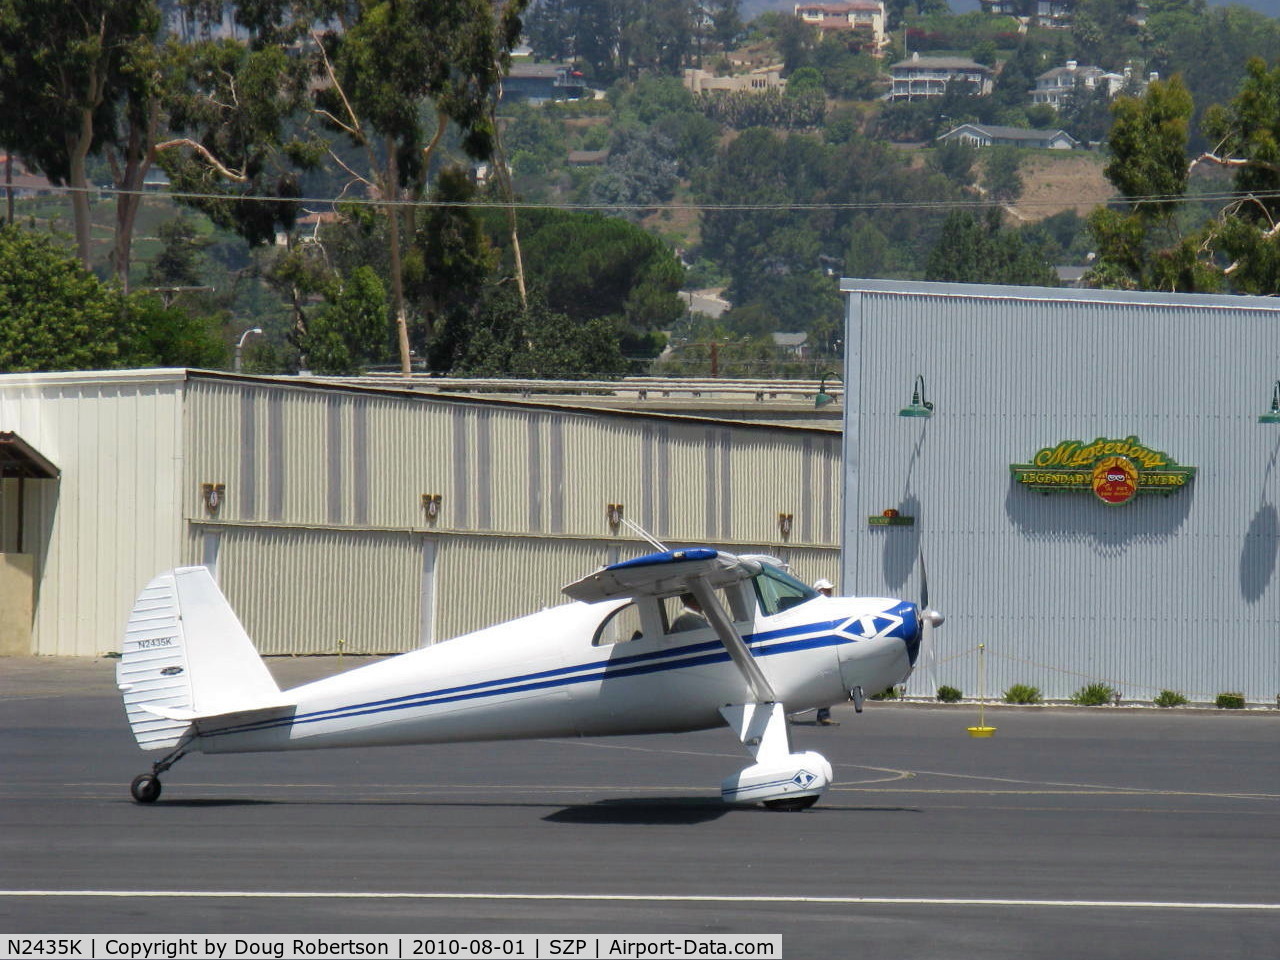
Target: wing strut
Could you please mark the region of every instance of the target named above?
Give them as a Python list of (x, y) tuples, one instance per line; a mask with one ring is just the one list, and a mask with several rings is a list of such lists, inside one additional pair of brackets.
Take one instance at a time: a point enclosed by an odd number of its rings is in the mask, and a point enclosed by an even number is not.
[(756, 700), (762, 703), (773, 703), (778, 699), (771, 686), (735, 628), (715, 594), (704, 578), (693, 578), (689, 583), (690, 589), (698, 600), (708, 621), (715, 630), (717, 636), (748, 683)]

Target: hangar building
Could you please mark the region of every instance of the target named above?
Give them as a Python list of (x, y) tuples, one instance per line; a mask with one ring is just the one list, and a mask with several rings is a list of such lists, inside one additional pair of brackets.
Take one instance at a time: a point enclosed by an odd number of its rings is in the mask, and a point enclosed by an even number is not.
[(721, 421), (671, 414), (576, 409), (547, 402), (490, 399), (304, 380), (165, 369), (0, 376), (0, 624), (0, 653), (93, 656), (119, 649), (122, 628), (138, 591), (157, 573), (182, 564), (208, 564), (262, 652), (271, 654), (400, 652), (563, 601), (559, 588), (601, 565), (652, 549), (616, 519), (630, 519), (673, 546), (700, 542), (740, 552), (770, 552), (792, 562), (801, 577), (837, 577), (840, 441), (838, 429)]
[(934, 681), (979, 694), (979, 644), (989, 695), (997, 696), (1015, 682), (1037, 686), (1046, 698), (1065, 698), (1091, 682), (1107, 683), (1130, 701), (1149, 701), (1166, 688), (1211, 703), (1220, 692), (1243, 692), (1249, 701), (1280, 704), (1280, 585), (1277, 578), (1280, 422), (1266, 422), (1280, 376), (1280, 304), (1275, 299), (846, 279), (845, 456), (842, 576), (845, 591), (918, 596), (920, 555), (927, 567), (930, 603), (948, 617), (935, 636), (935, 671), (917, 670), (908, 693), (932, 695)]

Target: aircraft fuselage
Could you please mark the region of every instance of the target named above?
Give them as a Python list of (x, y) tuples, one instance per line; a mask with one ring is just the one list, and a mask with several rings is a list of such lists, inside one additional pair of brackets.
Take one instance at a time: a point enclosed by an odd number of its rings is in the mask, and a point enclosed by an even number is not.
[[(601, 622), (624, 603), (567, 604), (285, 691), (286, 706), (260, 719), (242, 717), (226, 726), (201, 721), (192, 749), (213, 753), (551, 737), (599, 736), (687, 731), (724, 725), (720, 707), (754, 699), (744, 678), (711, 628), (594, 646)], [(856, 686), (871, 695), (904, 680), (910, 673), (920, 635), (918, 612), (914, 604), (889, 599), (817, 597), (783, 612), (735, 625), (788, 713), (845, 701)]]

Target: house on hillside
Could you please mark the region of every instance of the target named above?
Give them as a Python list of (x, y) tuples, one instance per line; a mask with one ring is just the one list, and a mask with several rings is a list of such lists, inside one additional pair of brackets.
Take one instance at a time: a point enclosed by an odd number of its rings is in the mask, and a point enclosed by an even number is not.
[(781, 76), (782, 68), (779, 64), (753, 70), (749, 73), (732, 76), (720, 76), (702, 69), (688, 68), (683, 71), (683, 86), (695, 95), (705, 92), (763, 92), (770, 89), (785, 89), (787, 81)]
[(522, 62), (518, 61), (512, 64), (509, 75), (503, 82), (502, 95), (504, 100), (523, 100), (533, 103), (581, 99), (585, 88), (584, 74), (571, 64)]
[(1069, 26), (1073, 18), (1076, 4), (1074, 0), (1038, 0), (1035, 7), (1035, 16), (1041, 26), (1057, 26), (1064, 27)]
[(915, 51), (910, 59), (893, 64), (890, 69), (892, 83), (889, 100), (943, 97), (951, 83), (966, 82), (973, 84), (975, 95), (989, 95), (993, 88), (993, 70), (970, 59), (955, 57), (922, 57)]
[[(1080, 65), (1074, 60), (1067, 60), (1064, 66), (1054, 68), (1038, 76), (1035, 88), (1030, 92), (1033, 103), (1049, 105), (1056, 110), (1060, 110), (1064, 99), (1078, 88), (1091, 92), (1105, 87), (1108, 98), (1113, 98), (1128, 86), (1139, 96), (1149, 81), (1135, 80), (1131, 67), (1125, 67), (1123, 73), (1108, 72), (1097, 66)], [(1158, 74), (1152, 74), (1150, 79), (1158, 79)]]
[(1055, 149), (1060, 150), (1077, 149), (1081, 142), (1063, 130), (1036, 130), (1002, 126), (965, 123), (938, 137), (936, 143), (961, 142), (977, 147), (1010, 146), (1022, 148)]
[(1076, 0), (979, 0), (982, 13), (994, 16), (1010, 16), (1025, 21), (1035, 20), (1040, 26), (1057, 27), (1069, 26), (1073, 18)]
[(818, 27), (823, 32), (849, 32), (866, 34), (869, 47), (874, 51), (879, 52), (888, 44), (884, 0), (847, 0), (843, 2), (824, 3), (818, 2), (794, 4), (795, 16), (805, 22)]
[(792, 358), (803, 359), (809, 355), (808, 332), (775, 332), (771, 335), (775, 347), (779, 352)]
[(607, 163), (610, 153), (608, 148), (594, 150), (570, 150), (567, 155), (567, 161), (570, 166), (579, 167), (603, 166)]

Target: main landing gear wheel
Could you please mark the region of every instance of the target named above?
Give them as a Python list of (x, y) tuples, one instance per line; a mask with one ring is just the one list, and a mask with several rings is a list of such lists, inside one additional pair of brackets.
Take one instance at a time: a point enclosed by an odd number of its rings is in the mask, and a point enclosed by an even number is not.
[(819, 798), (817, 794), (799, 797), (787, 797), (763, 801), (763, 805), (770, 810), (782, 812), (798, 812), (807, 809), (815, 804)]
[(139, 803), (144, 804), (154, 803), (159, 797), (161, 793), (161, 783), (158, 777), (150, 772), (137, 776), (130, 785), (130, 791), (134, 800)]

